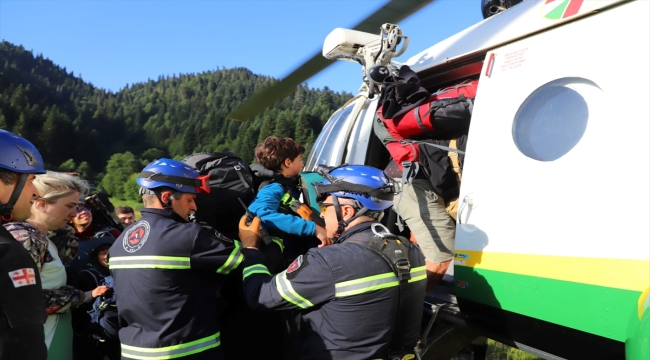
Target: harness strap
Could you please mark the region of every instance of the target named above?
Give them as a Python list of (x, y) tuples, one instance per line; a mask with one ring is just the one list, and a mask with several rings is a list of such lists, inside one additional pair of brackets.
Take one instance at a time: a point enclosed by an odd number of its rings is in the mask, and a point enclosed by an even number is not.
[(411, 278), (409, 257), (410, 243), (406, 238), (396, 236), (390, 233), (379, 234), (375, 230), (373, 225), (373, 231), (377, 235), (366, 242), (362, 242), (354, 239), (359, 236), (353, 236), (344, 242), (363, 247), (368, 249), (382, 257), (389, 265), (399, 280), (399, 301), (398, 308), (395, 320), (395, 328), (393, 337), (388, 351), (401, 349), (400, 338), (397, 334), (402, 334), (406, 323), (401, 315), (405, 313), (406, 303), (405, 299), (408, 295), (408, 283)]
[[(403, 171), (401, 180), (402, 186), (412, 183), (412, 179), (416, 176), (419, 170), (419, 163), (417, 162), (406, 161), (402, 163)], [(401, 216), (400, 216), (398, 212), (397, 223), (401, 233), (404, 229), (404, 228)], [(401, 191), (399, 195), (397, 203), (395, 207), (399, 212), (399, 206), (401, 202), (403, 191)]]
[(414, 109), (414, 113), (416, 121), (421, 130), (425, 133), (429, 132), (429, 131), (424, 125), (419, 112), (420, 106), (419, 106)]
[(246, 180), (242, 173), (242, 169), (240, 165), (235, 165), (234, 168), (235, 169), (240, 180), (244, 185), (247, 190), (248, 188), (249, 190), (250, 186)]
[(21, 194), (25, 184), (29, 176), (29, 174), (22, 173), (20, 178), (7, 204), (3, 204), (0, 201), (0, 217), (3, 222), (9, 222), (13, 219), (13, 215), (11, 213), (15, 204), (17, 200)]

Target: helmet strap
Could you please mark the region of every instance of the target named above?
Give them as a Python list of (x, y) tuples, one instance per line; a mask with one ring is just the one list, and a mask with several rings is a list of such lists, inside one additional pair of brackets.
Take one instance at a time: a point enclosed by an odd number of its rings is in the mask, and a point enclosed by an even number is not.
[(20, 195), (29, 176), (30, 175), (26, 173), (22, 173), (20, 178), (15, 187), (9, 200), (7, 204), (0, 203), (0, 216), (1, 222), (10, 222), (13, 218), (12, 211), (14, 206)]
[(162, 205), (165, 210), (173, 211), (171, 205), (173, 200), (176, 193), (174, 193), (169, 197), (169, 201), (168, 202), (164, 202), (162, 199), (162, 192), (164, 191), (154, 191), (154, 193), (159, 201)]
[[(349, 219), (344, 221), (340, 210), (341, 208), (338, 201), (338, 197), (332, 195), (332, 200), (334, 209), (336, 214), (338, 223), (338, 227), (336, 232), (332, 240), (333, 242), (337, 241), (342, 233), (348, 225), (356, 219), (365, 214), (369, 210), (365, 207), (361, 207), (361, 209), (353, 206), (357, 212)], [(351, 204), (347, 206), (352, 206)]]

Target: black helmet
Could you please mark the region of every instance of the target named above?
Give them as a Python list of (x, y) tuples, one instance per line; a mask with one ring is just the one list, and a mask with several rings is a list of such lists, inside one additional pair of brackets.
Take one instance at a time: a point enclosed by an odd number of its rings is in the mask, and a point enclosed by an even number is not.
[(481, 0), (481, 9), (484, 19), (503, 11), (523, 1), (524, 0)]

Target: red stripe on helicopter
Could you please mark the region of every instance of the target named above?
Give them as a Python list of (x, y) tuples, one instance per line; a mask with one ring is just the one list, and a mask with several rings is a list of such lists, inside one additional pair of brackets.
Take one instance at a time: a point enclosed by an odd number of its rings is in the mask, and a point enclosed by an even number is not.
[(574, 15), (578, 13), (583, 2), (583, 0), (573, 0), (571, 1), (570, 1), (563, 15), (563, 19), (564, 18)]

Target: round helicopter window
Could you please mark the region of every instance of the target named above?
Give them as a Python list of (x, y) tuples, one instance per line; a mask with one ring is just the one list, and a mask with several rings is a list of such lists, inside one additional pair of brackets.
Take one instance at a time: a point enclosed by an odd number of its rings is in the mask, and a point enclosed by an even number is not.
[(580, 78), (562, 78), (548, 83), (535, 90), (521, 105), (515, 116), (512, 129), (514, 142), (520, 151), (526, 156), (539, 161), (551, 161), (559, 159), (577, 145), (584, 134), (586, 129), (590, 113), (594, 111), (593, 107), (598, 103), (597, 97), (602, 93), (596, 84), (591, 81)]

